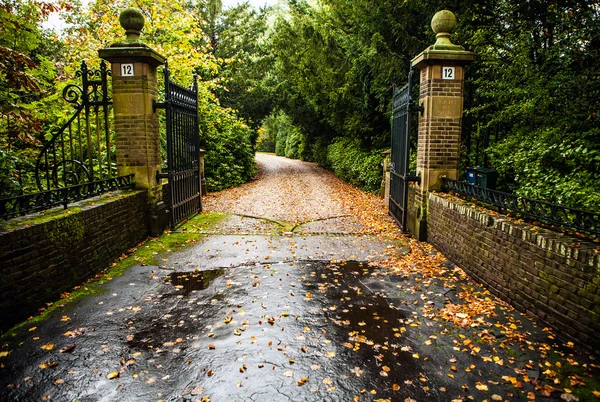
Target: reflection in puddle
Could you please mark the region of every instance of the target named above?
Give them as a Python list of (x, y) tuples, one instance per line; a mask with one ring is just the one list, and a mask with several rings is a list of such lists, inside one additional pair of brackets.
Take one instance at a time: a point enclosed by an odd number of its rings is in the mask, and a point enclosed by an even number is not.
[(181, 290), (185, 296), (193, 291), (206, 289), (213, 280), (223, 275), (225, 271), (221, 268), (216, 270), (185, 272), (174, 272), (169, 275), (169, 282), (177, 289)]

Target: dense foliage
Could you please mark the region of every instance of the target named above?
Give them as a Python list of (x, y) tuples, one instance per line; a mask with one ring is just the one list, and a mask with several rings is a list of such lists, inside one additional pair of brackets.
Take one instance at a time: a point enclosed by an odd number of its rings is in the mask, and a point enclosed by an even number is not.
[(328, 146), (327, 157), (327, 164), (336, 175), (346, 181), (372, 192), (377, 192), (381, 189), (382, 173), (381, 161), (382, 157), (381, 152), (377, 150), (362, 151), (358, 139), (344, 138), (337, 138)]
[(58, 11), (59, 7), (47, 2), (0, 0), (0, 198), (25, 191), (35, 191), (34, 187), (28, 184), (33, 181), (28, 179), (43, 139), (46, 126), (55, 122), (57, 117), (57, 112), (48, 106), (57, 98), (52, 83), (57, 74), (52, 58), (57, 54), (61, 54), (61, 46), (46, 32), (41, 29), (40, 23), (49, 13)]
[[(500, 0), (495, 2), (429, 0), (375, 3), (364, 0), (321, 0), (317, 3), (298, 0), (290, 0), (287, 11), (280, 14), (272, 37), (279, 88), (277, 107), (285, 111), (300, 129), (306, 140), (304, 157), (332, 167), (331, 145), (336, 137), (347, 139), (345, 154), (366, 153), (389, 146), (392, 85), (405, 83), (410, 60), (436, 40), (428, 24), (435, 11), (448, 7), (457, 14), (460, 21), (452, 40), (477, 54), (478, 60), (468, 71), (466, 110), (465, 164), (475, 164), (473, 154), (468, 152), (467, 146), (483, 148), (478, 163), (497, 169), (501, 176), (501, 188), (518, 194), (587, 209), (598, 209), (600, 202), (600, 135), (597, 114), (600, 104), (600, 26), (597, 22), (600, 10), (598, 0), (536, 1)], [(363, 182), (349, 172), (339, 173), (347, 179), (359, 183)]]
[[(60, 37), (44, 31), (41, 25), (49, 13), (58, 11), (60, 7), (51, 3), (36, 1), (13, 1), (3, 0), (0, 7), (0, 124), (0, 197), (15, 195), (19, 193), (36, 191), (32, 174), (41, 146), (74, 111), (61, 98), (62, 89), (69, 83), (79, 83), (76, 73), (82, 60), (86, 60), (91, 68), (96, 68), (100, 61), (97, 55), (98, 50), (123, 39), (124, 34), (117, 17), (125, 5), (119, 2), (99, 0), (84, 6), (77, 2), (62, 8), (64, 18), (68, 24)], [(141, 10), (146, 20), (141, 40), (168, 58), (172, 78), (184, 85), (191, 85), (194, 73), (200, 77), (199, 96), (199, 108), (202, 142), (206, 149), (207, 183), (212, 190), (241, 184), (253, 175), (256, 169), (253, 159), (253, 132), (237, 111), (222, 104), (218, 96), (226, 90), (228, 64), (235, 64), (238, 59), (234, 54), (226, 60), (215, 51), (222, 34), (216, 42), (209, 34), (210, 19), (205, 18), (208, 9), (214, 10), (216, 20), (222, 16), (220, 1), (212, 0), (189, 2), (180, 0), (170, 1), (162, 0), (150, 1), (140, 0), (134, 5)]]

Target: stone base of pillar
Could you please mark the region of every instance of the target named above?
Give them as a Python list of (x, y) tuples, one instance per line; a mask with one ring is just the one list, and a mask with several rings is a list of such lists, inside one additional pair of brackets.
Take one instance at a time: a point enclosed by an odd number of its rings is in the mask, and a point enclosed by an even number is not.
[(149, 204), (150, 212), (150, 226), (149, 224), (150, 235), (155, 237), (160, 235), (166, 230), (169, 225), (169, 216), (166, 205), (162, 200), (153, 205)]

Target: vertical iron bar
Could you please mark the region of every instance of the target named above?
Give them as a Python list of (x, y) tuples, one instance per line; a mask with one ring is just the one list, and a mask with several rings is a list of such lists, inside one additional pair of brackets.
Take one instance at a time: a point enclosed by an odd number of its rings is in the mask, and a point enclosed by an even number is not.
[(82, 102), (84, 106), (85, 114), (85, 131), (87, 144), (88, 167), (90, 170), (90, 180), (93, 181), (94, 179), (94, 167), (92, 153), (92, 142), (90, 128), (90, 104), (88, 88), (88, 69), (84, 60), (82, 63)]
[(174, 170), (173, 159), (172, 129), (172, 112), (170, 88), (169, 82), (170, 78), (168, 63), (166, 63), (164, 69), (165, 104), (166, 110), (167, 152), (168, 177), (170, 190), (169, 195), (170, 201), (170, 205), (171, 227), (174, 228), (175, 224), (174, 203), (175, 197), (172, 183)]
[(103, 60), (100, 65), (101, 82), (102, 90), (102, 103), (104, 119), (104, 130), (106, 146), (107, 170), (108, 178), (112, 178), (112, 168), (110, 150), (110, 141), (109, 118), (108, 111), (109, 107), (108, 102), (108, 85), (107, 81), (108, 73), (106, 64), (104, 60)]
[(408, 183), (407, 176), (409, 168), (410, 141), (411, 125), (411, 115), (413, 70), (410, 68), (408, 76), (408, 88), (407, 86), (408, 103), (406, 109), (406, 113), (405, 117), (406, 121), (404, 140), (403, 158), (404, 158), (402, 167), (403, 171), (402, 174), (404, 177), (402, 185), (403, 187), (403, 201), (402, 218), (402, 229), (405, 233), (407, 230), (407, 220), (408, 190)]
[(103, 167), (102, 158), (101, 144), (100, 131), (100, 125), (99, 106), (97, 101), (94, 106), (95, 118), (96, 125), (94, 130), (96, 138), (96, 144), (97, 148), (96, 152), (96, 156), (98, 160), (99, 172), (98, 171), (99, 176), (98, 179), (103, 179), (102, 165)]
[(59, 151), (61, 155), (62, 159), (63, 171), (62, 173), (63, 177), (63, 185), (67, 187), (67, 164), (65, 156), (64, 134), (64, 131), (60, 133), (60, 138)]
[(479, 121), (477, 124), (477, 130), (476, 149), (476, 165), (474, 166), (478, 166), (480, 165), (479, 160), (480, 162), (480, 158), (481, 138), (481, 124)]

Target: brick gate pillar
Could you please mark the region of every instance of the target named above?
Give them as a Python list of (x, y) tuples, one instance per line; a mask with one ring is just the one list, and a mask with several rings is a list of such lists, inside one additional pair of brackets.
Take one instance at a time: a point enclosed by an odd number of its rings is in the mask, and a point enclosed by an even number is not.
[(119, 16), (120, 25), (126, 30), (126, 39), (99, 50), (99, 56), (111, 63), (115, 139), (118, 175), (135, 174), (136, 187), (148, 190), (149, 212), (151, 217), (150, 230), (152, 234), (160, 234), (166, 226), (166, 217), (165, 206), (162, 200), (162, 185), (156, 176), (161, 167), (159, 118), (153, 109), (153, 103), (158, 99), (157, 67), (163, 65), (167, 59), (140, 41), (140, 34), (144, 24), (144, 17), (138, 9), (127, 8)]
[(450, 36), (456, 24), (456, 17), (451, 11), (443, 10), (434, 15), (431, 24), (437, 38), (436, 43), (428, 48), (412, 60), (412, 66), (420, 70), (420, 103), (424, 108), (423, 115), (419, 117), (417, 160), (417, 173), (421, 178), (421, 184), (416, 188), (414, 205), (408, 209), (414, 211), (409, 216), (409, 229), (420, 240), (426, 240), (426, 228), (428, 192), (441, 189), (441, 178), (445, 176), (454, 179), (458, 178), (460, 155), (462, 124), (464, 77), (464, 67), (475, 59), (474, 53), (465, 51), (463, 47), (451, 43)]

